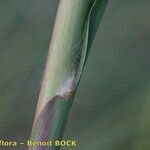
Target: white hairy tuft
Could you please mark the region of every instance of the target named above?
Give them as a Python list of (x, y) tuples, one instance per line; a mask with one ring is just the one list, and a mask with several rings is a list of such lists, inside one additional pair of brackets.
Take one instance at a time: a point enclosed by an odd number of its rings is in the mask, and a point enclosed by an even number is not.
[(60, 88), (57, 94), (63, 97), (67, 96), (68, 95), (73, 91), (74, 85), (74, 75), (69, 76), (65, 81), (64, 81), (60, 87)]

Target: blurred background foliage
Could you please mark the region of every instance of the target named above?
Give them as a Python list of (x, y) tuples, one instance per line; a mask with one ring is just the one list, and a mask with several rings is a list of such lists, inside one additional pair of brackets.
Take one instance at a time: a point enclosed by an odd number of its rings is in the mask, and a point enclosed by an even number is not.
[[(92, 48), (75, 100), (68, 122), (64, 138), (77, 139), (79, 145), (75, 148), (63, 148), (66, 149), (94, 150), (150, 150), (150, 71), (150, 0), (111, 0), (108, 4), (107, 8)], [(7, 139), (23, 141), (29, 139), (33, 120), (44, 67), (55, 16), (58, 0), (12, 0), (0, 0), (0, 139)], [(18, 147), (18, 149), (26, 149), (23, 147)]]

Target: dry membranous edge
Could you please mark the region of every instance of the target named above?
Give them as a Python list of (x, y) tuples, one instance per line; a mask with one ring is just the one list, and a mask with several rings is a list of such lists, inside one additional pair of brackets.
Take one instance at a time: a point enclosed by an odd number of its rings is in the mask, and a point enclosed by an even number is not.
[(59, 95), (61, 97), (66, 97), (70, 95), (71, 95), (72, 92), (74, 88), (75, 79), (75, 75), (73, 74), (69, 76), (68, 76), (66, 80), (65, 79), (65, 83), (64, 81), (61, 86), (60, 87), (60, 88), (57, 93), (56, 95)]

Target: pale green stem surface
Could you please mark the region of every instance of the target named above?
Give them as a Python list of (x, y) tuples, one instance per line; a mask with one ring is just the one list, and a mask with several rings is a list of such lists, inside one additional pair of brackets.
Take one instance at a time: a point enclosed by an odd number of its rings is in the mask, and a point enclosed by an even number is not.
[(76, 50), (77, 46), (81, 39), (83, 30), (85, 26), (85, 21), (90, 1), (88, 0), (60, 0), (59, 6), (55, 23), (52, 37), (48, 55), (47, 59), (46, 70), (45, 68), (44, 76), (38, 102), (37, 112), (36, 117), (40, 113), (42, 109), (49, 100), (58, 93), (60, 89), (59, 89), (68, 77), (72, 76), (73, 62), (74, 60), (71, 59), (71, 55), (76, 57), (77, 53), (75, 53), (79, 50)]
[[(88, 52), (90, 48), (95, 35), (97, 29), (103, 14), (108, 0), (60, 0), (59, 4), (55, 23), (54, 27), (51, 41), (45, 69), (41, 89), (39, 96), (35, 118), (32, 132), (31, 139), (36, 141), (43, 140), (55, 140), (57, 139), (61, 140), (69, 113), (74, 97), (75, 92), (81, 76), (84, 67)], [(29, 150), (49, 150), (51, 149), (56, 150), (60, 148), (55, 146), (51, 148), (43, 148), (38, 146), (29, 148)]]

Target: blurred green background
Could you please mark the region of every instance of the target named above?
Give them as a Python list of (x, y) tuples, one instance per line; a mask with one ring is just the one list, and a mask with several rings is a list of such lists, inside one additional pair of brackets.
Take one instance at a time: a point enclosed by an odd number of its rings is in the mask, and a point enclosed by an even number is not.
[[(75, 100), (68, 122), (64, 138), (77, 139), (79, 145), (75, 148), (65, 148), (63, 149), (96, 150), (150, 150), (150, 18), (150, 0), (110, 0), (106, 10), (92, 48)], [(29, 139), (33, 120), (44, 67), (50, 39), (57, 8), (58, 0), (12, 0), (0, 0), (0, 139), (6, 139), (23, 141)], [(17, 147), (18, 150), (27, 149), (24, 147)]]

